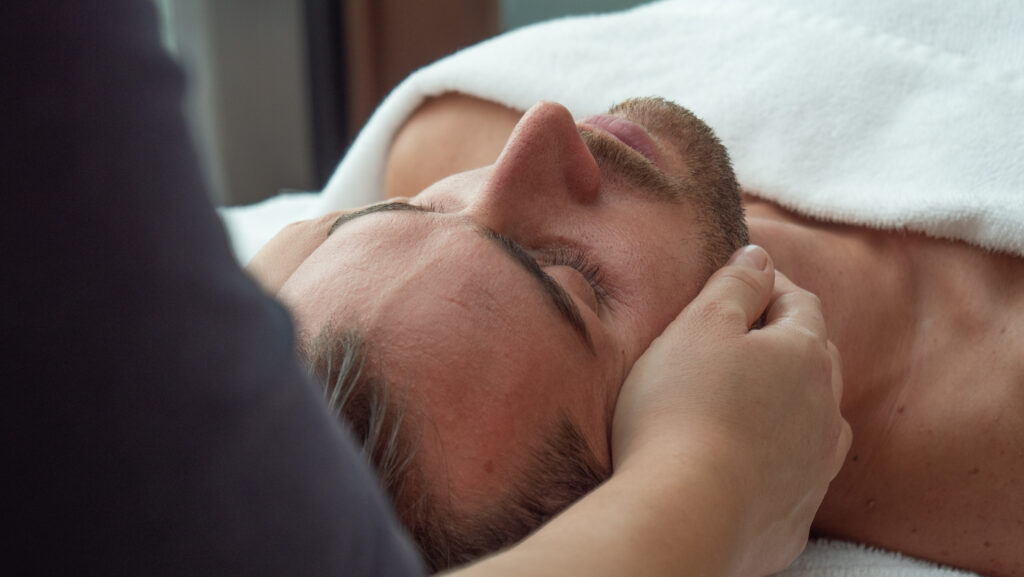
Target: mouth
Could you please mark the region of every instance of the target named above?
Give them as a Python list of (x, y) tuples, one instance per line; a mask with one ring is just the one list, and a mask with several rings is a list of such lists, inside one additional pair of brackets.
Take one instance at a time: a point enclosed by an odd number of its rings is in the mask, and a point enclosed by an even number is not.
[(620, 117), (609, 115), (595, 115), (578, 122), (579, 126), (591, 129), (596, 129), (607, 133), (646, 158), (657, 167), (663, 168), (660, 163), (660, 157), (658, 147), (650, 135), (642, 126)]

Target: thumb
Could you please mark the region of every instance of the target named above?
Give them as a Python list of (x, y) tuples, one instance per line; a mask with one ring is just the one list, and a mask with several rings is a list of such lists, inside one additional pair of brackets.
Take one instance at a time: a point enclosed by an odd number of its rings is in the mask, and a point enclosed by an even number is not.
[(774, 263), (766, 251), (758, 245), (749, 245), (736, 251), (725, 266), (714, 273), (709, 279), (702, 290), (687, 308), (698, 313), (713, 325), (729, 331), (740, 331), (745, 334), (759, 318), (767, 307), (773, 291), (775, 278)]

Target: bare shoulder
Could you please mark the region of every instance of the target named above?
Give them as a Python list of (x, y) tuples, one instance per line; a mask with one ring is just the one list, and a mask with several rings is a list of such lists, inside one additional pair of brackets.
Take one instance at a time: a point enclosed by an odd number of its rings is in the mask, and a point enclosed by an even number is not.
[(457, 93), (447, 93), (426, 101), (412, 114), (396, 134), (389, 153), (386, 168), (385, 192), (388, 198), (399, 196), (413, 196), (431, 184), (447, 176), (491, 164), (495, 161), (522, 113), (497, 103)]
[(845, 389), (842, 408), (854, 431), (854, 444), (845, 467), (833, 482), (814, 524), (820, 534), (871, 544), (998, 577), (1021, 577), (1024, 570), (1024, 465), (1024, 258), (994, 253), (964, 243), (927, 237), (907, 231), (876, 230), (808, 219), (764, 200), (746, 196), (744, 200), (752, 239), (768, 248), (780, 270), (821, 297), (831, 337), (842, 352)]

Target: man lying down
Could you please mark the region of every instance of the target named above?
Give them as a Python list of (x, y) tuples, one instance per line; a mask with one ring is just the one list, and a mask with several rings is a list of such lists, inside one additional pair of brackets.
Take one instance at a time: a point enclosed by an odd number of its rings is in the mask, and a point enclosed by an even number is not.
[[(875, 545), (990, 575), (1020, 575), (1024, 562), (1024, 378), (1024, 260), (955, 242), (809, 220), (740, 193), (725, 150), (708, 127), (687, 110), (659, 98), (633, 99), (577, 124), (560, 104), (540, 103), (523, 113), (468, 96), (446, 95), (423, 106), (403, 125), (386, 166), (389, 202), (291, 225), (274, 238), (251, 263), (250, 270), (292, 309), (310, 363), (327, 383), (330, 399), (356, 428), (404, 520), (435, 567), (466, 560), (519, 539), (610, 475), (609, 428), (617, 393), (630, 366), (734, 249), (749, 241), (766, 247), (783, 273), (820, 296), (831, 339), (843, 353), (845, 389), (842, 408), (854, 431), (854, 445), (815, 520), (816, 533)], [(464, 171), (489, 155), (488, 166)]]

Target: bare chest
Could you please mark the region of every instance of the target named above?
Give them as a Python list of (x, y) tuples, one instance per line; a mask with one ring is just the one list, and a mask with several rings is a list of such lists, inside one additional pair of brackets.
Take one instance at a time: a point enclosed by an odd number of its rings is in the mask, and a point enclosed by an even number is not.
[(765, 246), (776, 260), (777, 268), (821, 297), (831, 337), (842, 353), (845, 388), (842, 408), (854, 431), (854, 443), (842, 472), (833, 482), (815, 523), (817, 530), (832, 536), (860, 541), (991, 574), (1011, 575), (1024, 566), (1017, 544), (1024, 538), (1024, 259), (990, 253), (958, 243), (919, 236), (807, 221), (767, 204), (751, 202), (748, 211), (752, 240)]

